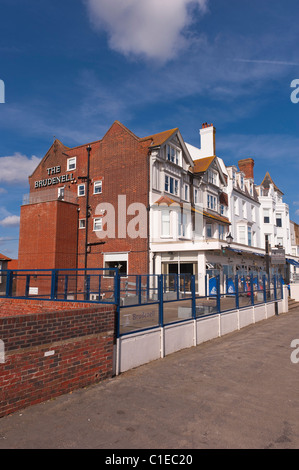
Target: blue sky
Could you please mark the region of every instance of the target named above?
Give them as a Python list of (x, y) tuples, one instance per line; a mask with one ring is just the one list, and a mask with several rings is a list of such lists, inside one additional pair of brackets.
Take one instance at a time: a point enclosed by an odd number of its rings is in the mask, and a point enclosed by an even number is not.
[(236, 0), (50, 0), (0, 0), (1, 29), (0, 38), (0, 78), (5, 84), (5, 103), (0, 103), (0, 252), (15, 258), (18, 253), (19, 215), (23, 194), (28, 193), (28, 176), (51, 145), (55, 136), (68, 146), (74, 146), (101, 138), (115, 119), (119, 120), (140, 137), (178, 126), (184, 139), (195, 146), (199, 146), (199, 129), (203, 122), (213, 123), (217, 130), (216, 154), (228, 165), (236, 163), (241, 158), (253, 157), (255, 161), (255, 182), (259, 184), (268, 170), (277, 185), (285, 194), (284, 201), (289, 204), (291, 219), (299, 224), (299, 200), (298, 181), (299, 159), (299, 105), (291, 102), (291, 82), (299, 76), (298, 22), (299, 5), (297, 0), (263, 0), (247, 2)]

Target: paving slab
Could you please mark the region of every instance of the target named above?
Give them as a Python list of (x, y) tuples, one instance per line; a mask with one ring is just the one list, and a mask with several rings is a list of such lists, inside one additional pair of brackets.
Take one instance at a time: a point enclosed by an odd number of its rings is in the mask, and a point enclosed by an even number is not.
[(0, 419), (0, 449), (215, 449), (299, 449), (299, 363), (291, 362), (291, 353), (296, 360), (296, 352), (290, 343), (299, 337), (299, 307), (288, 313), (276, 316), (196, 347), (184, 350), (130, 371), (101, 383), (31, 407)]

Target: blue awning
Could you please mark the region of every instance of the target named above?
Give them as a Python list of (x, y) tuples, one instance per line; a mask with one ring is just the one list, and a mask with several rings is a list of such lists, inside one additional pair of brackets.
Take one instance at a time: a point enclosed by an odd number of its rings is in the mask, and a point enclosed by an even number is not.
[(290, 259), (286, 258), (286, 262), (297, 267), (299, 267), (299, 262), (298, 262), (295, 260)]
[(234, 252), (242, 254), (248, 254), (256, 256), (259, 256), (263, 257), (264, 255), (265, 254), (255, 253), (257, 252), (252, 252), (244, 250), (236, 249), (229, 247), (224, 247), (227, 249)]

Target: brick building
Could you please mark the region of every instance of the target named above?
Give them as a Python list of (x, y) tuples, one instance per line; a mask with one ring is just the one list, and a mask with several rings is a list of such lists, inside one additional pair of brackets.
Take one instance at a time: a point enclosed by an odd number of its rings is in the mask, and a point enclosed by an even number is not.
[[(149, 272), (148, 239), (149, 173), (149, 157), (150, 147), (165, 140), (170, 134), (166, 132), (143, 138), (139, 138), (116, 120), (101, 140), (73, 148), (68, 148), (56, 139), (29, 179), (30, 193), (24, 200), (21, 211), (18, 269), (98, 268), (118, 266), (123, 273), (142, 274)], [(133, 228), (131, 236), (127, 235), (131, 224)], [(86, 183), (89, 171), (89, 185)]]

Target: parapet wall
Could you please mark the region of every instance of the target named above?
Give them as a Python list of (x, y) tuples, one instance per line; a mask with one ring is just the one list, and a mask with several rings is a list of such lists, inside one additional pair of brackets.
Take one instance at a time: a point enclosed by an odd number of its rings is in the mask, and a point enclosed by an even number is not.
[(0, 417), (34, 404), (41, 402), (71, 391), (100, 381), (113, 376), (113, 349), (115, 341), (115, 305), (95, 305), (78, 303), (25, 300), (6, 300), (0, 300), (0, 337), (2, 354), (0, 354)]

